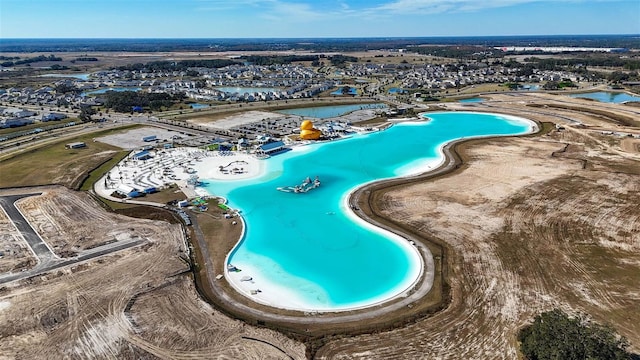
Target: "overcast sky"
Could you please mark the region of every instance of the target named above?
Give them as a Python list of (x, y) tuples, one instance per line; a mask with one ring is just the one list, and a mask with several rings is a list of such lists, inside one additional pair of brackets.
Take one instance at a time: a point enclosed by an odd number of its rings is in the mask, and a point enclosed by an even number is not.
[(640, 34), (640, 0), (627, 1), (609, 0), (0, 0), (0, 38), (214, 38), (387, 37), (472, 36), (503, 35), (631, 34)]

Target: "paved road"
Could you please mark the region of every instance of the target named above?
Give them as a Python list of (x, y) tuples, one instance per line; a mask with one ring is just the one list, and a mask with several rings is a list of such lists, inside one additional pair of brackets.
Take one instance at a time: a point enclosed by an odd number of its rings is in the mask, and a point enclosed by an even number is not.
[(40, 192), (34, 193), (6, 196), (0, 197), (0, 206), (2, 207), (30, 247), (38, 259), (39, 264), (36, 267), (44, 266), (57, 258), (58, 258), (34, 230), (15, 205), (15, 202), (21, 199), (28, 197), (41, 195), (43, 193)]
[(34, 268), (20, 273), (11, 273), (4, 275), (0, 275), (0, 284), (6, 283), (31, 277), (42, 274), (64, 267), (103, 256), (112, 253), (140, 245), (147, 241), (142, 239), (125, 242), (120, 242), (106, 245), (93, 249), (92, 251), (76, 257), (67, 259), (60, 259), (54, 260), (43, 266), (40, 264)]
[(58, 257), (35, 231), (15, 205), (15, 202), (23, 198), (41, 195), (42, 192), (25, 194), (2, 196), (0, 198), (0, 205), (14, 224), (38, 259), (38, 263), (34, 268), (17, 273), (0, 274), (0, 284), (23, 279), (44, 273), (67, 266), (92, 259), (115, 252), (143, 244), (147, 241), (140, 239), (124, 242), (117, 242), (101, 246), (84, 252), (78, 256), (64, 259)]

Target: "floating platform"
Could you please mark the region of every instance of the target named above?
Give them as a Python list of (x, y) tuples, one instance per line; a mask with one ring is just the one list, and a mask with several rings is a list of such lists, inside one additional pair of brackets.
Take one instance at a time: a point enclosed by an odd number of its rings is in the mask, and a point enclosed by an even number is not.
[(305, 193), (311, 190), (315, 189), (319, 187), (321, 183), (317, 175), (313, 181), (308, 176), (300, 185), (292, 186), (278, 187), (277, 189), (278, 191), (296, 193)]

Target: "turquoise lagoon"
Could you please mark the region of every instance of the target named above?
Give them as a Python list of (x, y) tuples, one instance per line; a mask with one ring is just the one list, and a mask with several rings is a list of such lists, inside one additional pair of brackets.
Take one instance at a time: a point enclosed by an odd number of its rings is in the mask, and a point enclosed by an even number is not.
[(347, 105), (325, 106), (311, 107), (279, 110), (275, 112), (284, 114), (323, 119), (341, 116), (348, 113), (358, 110), (369, 109), (382, 109), (388, 107), (382, 103), (377, 103), (375, 104), (363, 104)]
[[(363, 222), (350, 209), (347, 201), (350, 193), (364, 184), (386, 178), (415, 175), (436, 167), (443, 159), (442, 146), (455, 139), (485, 136), (524, 134), (533, 130), (534, 124), (525, 119), (487, 114), (458, 112), (428, 114), (430, 121), (399, 123), (384, 131), (356, 135), (346, 139), (296, 147), (292, 151), (263, 160), (264, 170), (260, 177), (241, 181), (207, 180), (205, 188), (208, 193), (226, 197), (232, 207), (241, 209), (247, 231), (226, 261), (242, 270), (241, 275), (251, 276), (270, 301), (261, 301), (260, 295), (251, 297), (256, 301), (283, 308), (311, 311), (338, 311), (374, 305), (399, 295), (414, 285), (422, 273), (422, 259), (414, 246), (402, 238)], [(307, 177), (318, 176), (322, 183), (320, 187), (303, 194), (280, 192), (277, 187), (298, 185)]]
[(623, 92), (590, 92), (592, 93), (571, 94), (570, 97), (579, 98), (585, 98), (607, 103), (613, 103), (636, 102), (640, 102), (640, 96), (633, 96)]

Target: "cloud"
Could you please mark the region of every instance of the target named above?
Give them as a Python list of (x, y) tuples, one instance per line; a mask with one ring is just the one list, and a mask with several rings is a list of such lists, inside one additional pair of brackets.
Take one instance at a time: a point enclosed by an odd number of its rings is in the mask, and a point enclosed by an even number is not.
[(195, 0), (198, 5), (198, 10), (205, 11), (248, 10), (248, 13), (256, 14), (261, 18), (272, 21), (291, 22), (306, 22), (327, 19), (338, 16), (351, 14), (355, 11), (349, 7), (349, 0), (339, 0), (335, 2), (335, 6), (326, 6), (326, 3), (307, 0), (286, 1), (282, 0)]
[[(418, 13), (425, 14), (431, 14), (449, 12), (461, 12), (476, 11), (484, 9), (506, 7), (521, 5), (537, 2), (546, 2), (556, 4), (561, 2), (572, 3), (587, 3), (587, 0), (396, 0), (369, 8), (364, 11), (370, 14), (382, 14), (386, 13), (403, 14), (414, 14)], [(597, 1), (604, 1), (615, 2), (620, 0), (594, 0)]]
[(271, 7), (273, 4), (279, 2), (276, 0), (231, 0), (233, 1), (225, 0), (194, 0), (197, 5), (198, 3), (197, 10), (206, 11), (217, 11), (230, 10), (245, 9), (248, 7), (256, 8), (261, 7)]

